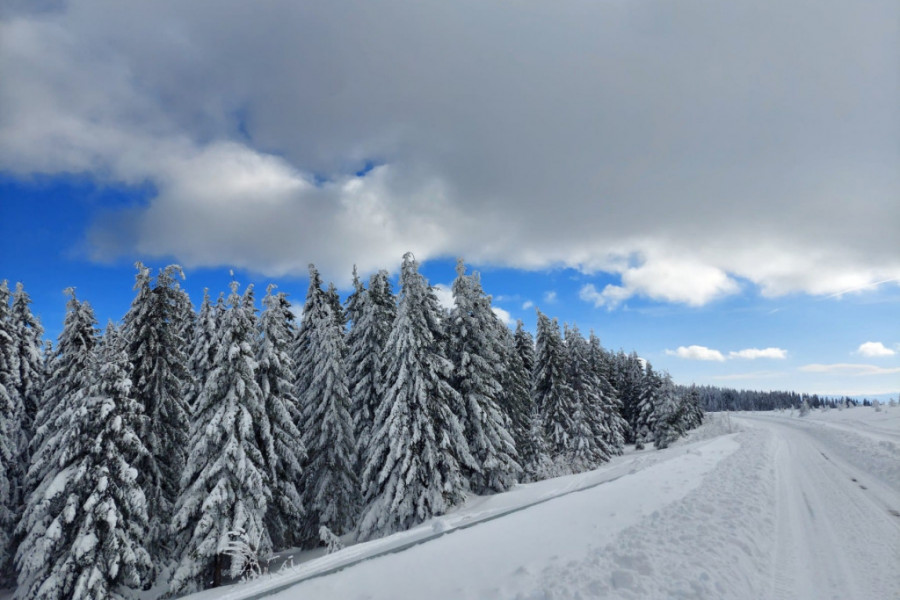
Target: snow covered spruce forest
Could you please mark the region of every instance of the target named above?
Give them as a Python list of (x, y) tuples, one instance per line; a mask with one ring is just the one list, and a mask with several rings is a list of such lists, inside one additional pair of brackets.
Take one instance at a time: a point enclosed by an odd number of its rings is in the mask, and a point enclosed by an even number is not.
[(172, 265), (155, 274), (138, 262), (134, 301), (120, 324), (109, 323), (101, 335), (90, 304), (70, 288), (64, 327), (55, 345), (46, 343), (23, 286), (0, 288), (0, 585), (13, 587), (19, 599), (103, 598), (177, 596), (252, 574), (271, 552), (291, 548), (339, 549), (346, 540), (370, 540), (410, 528), (463, 503), (468, 495), (486, 496), (509, 490), (517, 483), (588, 472), (622, 453), (625, 444), (663, 448), (703, 421), (699, 392), (681, 388), (636, 355), (606, 351), (592, 331), (588, 336), (539, 312), (535, 337), (518, 324), (514, 333), (495, 316), (478, 277), (460, 262), (452, 289), (455, 308), (444, 310), (411, 253), (404, 257), (396, 296), (386, 271), (373, 274), (366, 287), (354, 276), (354, 290), (343, 305), (333, 285), (325, 288), (315, 268), (310, 266), (310, 284), (300, 318), (284, 294), (269, 285), (258, 309), (255, 289), (235, 283), (214, 302), (206, 293), (197, 312), (179, 283), (181, 268)]

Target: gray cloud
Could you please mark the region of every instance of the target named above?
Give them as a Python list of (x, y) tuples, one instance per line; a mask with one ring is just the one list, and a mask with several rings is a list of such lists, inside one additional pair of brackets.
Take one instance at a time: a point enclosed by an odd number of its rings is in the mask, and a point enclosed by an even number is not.
[[(590, 302), (609, 306), (635, 295), (698, 305), (741, 288), (738, 280), (749, 280), (770, 296), (797, 291), (828, 295), (900, 276), (900, 244), (894, 230), (900, 219), (900, 65), (897, 3), (783, 2), (642, 2), (492, 3), (464, 1), (424, 5), (396, 2), (220, 2), (73, 2), (53, 12), (3, 14), (0, 26), (0, 168), (15, 173), (89, 172), (105, 180), (153, 184), (160, 194), (146, 207), (115, 216), (129, 236), (111, 236), (110, 219), (97, 223), (92, 235), (97, 258), (134, 250), (149, 254), (174, 254), (187, 265), (234, 264), (276, 275), (302, 273), (313, 259), (332, 277), (346, 276), (353, 261), (366, 270), (394, 264), (407, 248), (422, 258), (465, 255), (469, 261), (532, 268), (561, 265), (622, 274), (622, 285), (584, 292)], [(362, 177), (353, 175), (370, 161), (381, 165)]]

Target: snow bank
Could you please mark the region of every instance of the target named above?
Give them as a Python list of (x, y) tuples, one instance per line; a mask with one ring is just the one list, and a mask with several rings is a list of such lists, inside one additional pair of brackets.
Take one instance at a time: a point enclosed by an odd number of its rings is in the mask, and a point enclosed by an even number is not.
[(545, 565), (575, 559), (613, 539), (614, 535), (689, 493), (720, 460), (737, 450), (739, 444), (730, 436), (703, 440), (660, 451), (646, 450), (619, 457), (595, 471), (518, 486), (509, 492), (486, 497), (474, 497), (461, 508), (405, 532), (347, 548), (274, 575), (226, 589), (210, 590), (190, 597), (246, 600), (277, 592), (273, 598), (467, 598), (495, 597), (500, 589), (505, 597), (535, 588)]

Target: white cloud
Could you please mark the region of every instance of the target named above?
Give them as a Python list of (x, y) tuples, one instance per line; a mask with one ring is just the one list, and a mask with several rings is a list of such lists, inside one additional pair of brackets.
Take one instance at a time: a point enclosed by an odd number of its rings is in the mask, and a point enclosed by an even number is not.
[(637, 295), (663, 301), (683, 303), (695, 306), (703, 305), (717, 298), (735, 293), (739, 288), (736, 282), (720, 269), (689, 260), (682, 260), (654, 255), (646, 258), (637, 266), (625, 267), (620, 270), (622, 285), (608, 285), (599, 293), (593, 284), (587, 284), (580, 289), (580, 298), (599, 307), (604, 306), (614, 308), (627, 299)]
[(495, 315), (499, 318), (501, 322), (508, 326), (512, 324), (513, 320), (510, 313), (506, 310), (502, 308), (496, 306), (492, 306), (492, 309)]
[(728, 357), (733, 358), (748, 359), (752, 360), (760, 358), (779, 359), (787, 359), (787, 351), (781, 348), (769, 347), (770, 348), (760, 349), (752, 348), (735, 351), (730, 352)]
[(454, 308), (454, 299), (451, 287), (445, 284), (435, 284), (433, 287), (435, 294), (440, 305), (445, 309), (450, 310)]
[(685, 359), (707, 361), (723, 361), (726, 359), (720, 351), (697, 345), (693, 345), (686, 347), (681, 345), (676, 351), (666, 350), (666, 355), (676, 356)]
[(733, 359), (748, 359), (753, 360), (758, 358), (785, 359), (787, 356), (787, 351), (783, 349), (773, 347), (762, 349), (751, 348), (738, 351), (730, 351), (726, 357), (721, 351), (703, 346), (696, 345), (686, 346), (682, 346), (674, 351), (666, 349), (666, 355), (675, 356), (681, 358), (695, 360), (715, 361), (722, 362)]
[(873, 376), (900, 373), (900, 367), (888, 368), (881, 367), (874, 365), (854, 363), (838, 363), (834, 364), (810, 364), (800, 367), (800, 371), (814, 373), (826, 373), (859, 376)]
[(522, 309), (524, 310), (528, 310), (534, 307), (534, 303), (530, 300), (526, 300), (522, 305)]
[(557, 300), (557, 291), (546, 291), (543, 296), (544, 302), (551, 304), (555, 303)]
[(579, 298), (584, 301), (595, 305), (595, 307), (599, 307), (604, 306), (607, 302), (606, 298), (603, 293), (599, 292), (593, 284), (586, 284), (579, 290)]
[[(813, 15), (797, 3), (725, 4), (675, 12), (662, 0), (652, 0), (634, 12), (606, 2), (555, 6), (525, 2), (501, 9), (466, 0), (415, 10), (388, 0), (375, 11), (360, 11), (341, 3), (324, 3), (311, 19), (304, 3), (273, 0), (262, 11), (250, 2), (221, 0), (211, 12), (177, 2), (103, 3), (73, 0), (37, 14), (0, 12), (0, 170), (15, 175), (80, 173), (113, 183), (148, 184), (159, 193), (145, 205), (97, 221), (90, 240), (98, 260), (133, 252), (172, 256), (187, 266), (232, 264), (275, 276), (305, 273), (307, 262), (317, 262), (327, 279), (346, 280), (355, 261), (362, 273), (396, 264), (410, 248), (420, 260), (464, 254), (470, 263), (532, 268), (564, 266), (619, 275), (618, 284), (582, 289), (584, 300), (610, 308), (636, 296), (697, 306), (739, 291), (738, 280), (750, 281), (772, 296), (800, 291), (828, 296), (900, 278), (900, 253), (890, 246), (900, 214), (895, 99), (884, 82), (895, 82), (895, 2), (831, 3)], [(381, 165), (363, 177), (353, 175), (370, 159)]]
[(883, 357), (896, 355), (894, 354), (898, 353), (894, 350), (885, 346), (880, 342), (865, 342), (858, 347), (857, 354), (867, 357)]

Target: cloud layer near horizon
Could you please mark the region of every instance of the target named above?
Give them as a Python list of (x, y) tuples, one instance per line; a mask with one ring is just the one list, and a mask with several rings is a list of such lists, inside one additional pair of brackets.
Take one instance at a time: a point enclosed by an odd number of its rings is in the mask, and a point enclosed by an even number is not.
[(394, 2), (270, 2), (264, 7), (238, 1), (123, 3), (95, 0), (61, 3), (39, 13), (0, 12), (0, 169), (18, 175), (88, 173), (105, 182), (152, 186), (158, 192), (147, 205), (107, 214), (94, 225), (90, 241), (97, 260), (124, 254), (173, 255), (187, 266), (230, 264), (277, 276), (302, 273), (315, 261), (329, 277), (346, 280), (355, 261), (363, 273), (395, 264), (406, 249), (422, 258), (463, 255), (472, 263), (534, 268), (562, 265), (621, 274), (621, 285), (582, 288), (582, 299), (611, 308), (636, 295), (697, 306), (735, 292), (748, 280), (769, 296), (795, 292), (832, 294), (900, 276), (898, 138), (900, 131), (899, 7), (895, 2), (723, 3), (692, 0), (676, 8), (665, 2), (459, 2), (422, 5)]
[(672, 356), (676, 356), (680, 358), (692, 360), (723, 362), (728, 359), (742, 359), (753, 360), (762, 358), (769, 359), (787, 359), (787, 351), (783, 349), (774, 347), (770, 347), (762, 349), (752, 348), (729, 352), (727, 356), (718, 350), (698, 345), (692, 345), (690, 346), (680, 346), (674, 351), (666, 349), (666, 354)]

